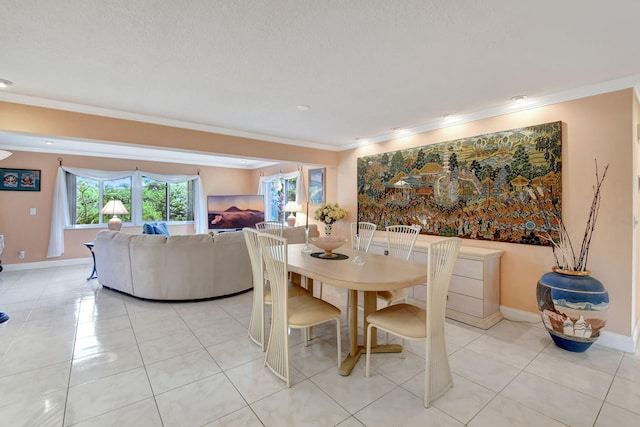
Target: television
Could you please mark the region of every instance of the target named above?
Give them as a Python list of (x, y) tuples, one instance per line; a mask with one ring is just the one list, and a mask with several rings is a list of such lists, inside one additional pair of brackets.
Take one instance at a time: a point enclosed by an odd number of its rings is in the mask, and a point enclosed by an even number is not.
[(264, 196), (260, 195), (211, 195), (207, 197), (208, 223), (208, 229), (213, 230), (238, 230), (246, 227), (255, 228), (256, 223), (264, 221)]

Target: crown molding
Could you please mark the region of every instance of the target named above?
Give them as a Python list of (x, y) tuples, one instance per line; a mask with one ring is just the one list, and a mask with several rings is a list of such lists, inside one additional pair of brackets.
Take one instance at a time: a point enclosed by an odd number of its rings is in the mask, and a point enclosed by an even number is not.
[(226, 135), (253, 139), (301, 147), (331, 151), (345, 151), (365, 146), (392, 140), (470, 122), (546, 106), (624, 89), (633, 88), (636, 97), (640, 100), (640, 73), (623, 78), (607, 81), (541, 96), (529, 98), (522, 106), (515, 107), (512, 103), (507, 102), (502, 106), (461, 115), (454, 123), (446, 123), (440, 118), (415, 127), (404, 129), (401, 135), (390, 133), (362, 139), (356, 142), (338, 147), (331, 145), (293, 139), (202, 124), (104, 108), (6, 92), (0, 92), (0, 101), (4, 101), (41, 107), (114, 118), (129, 120)]
[(522, 106), (516, 107), (511, 103), (507, 103), (503, 106), (462, 115), (453, 123), (445, 123), (442, 118), (411, 128), (404, 129), (401, 136), (391, 133), (363, 139), (367, 142), (360, 141), (343, 147), (344, 150), (351, 149), (404, 137), (479, 120), (547, 106), (555, 104), (602, 94), (624, 89), (633, 88), (636, 95), (640, 100), (640, 73), (622, 78), (585, 86), (538, 97), (529, 98)]
[(340, 151), (339, 147), (313, 142), (280, 137), (264, 134), (220, 127), (213, 126), (200, 123), (178, 120), (130, 112), (116, 110), (88, 105), (31, 96), (8, 92), (0, 92), (0, 101), (15, 103), (92, 115), (147, 123), (219, 134), (238, 137), (296, 146), (331, 151)]

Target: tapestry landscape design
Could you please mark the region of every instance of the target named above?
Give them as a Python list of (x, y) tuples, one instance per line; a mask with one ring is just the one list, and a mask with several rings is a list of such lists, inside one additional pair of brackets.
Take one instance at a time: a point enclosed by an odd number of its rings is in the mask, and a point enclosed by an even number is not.
[(379, 230), (394, 224), (420, 225), (422, 234), (428, 234), (517, 243), (547, 245), (548, 241), (539, 236), (558, 237), (550, 219), (561, 214), (561, 158), (562, 122), (553, 122), (413, 148), (358, 158), (357, 163), (358, 195), (358, 220), (376, 223)]

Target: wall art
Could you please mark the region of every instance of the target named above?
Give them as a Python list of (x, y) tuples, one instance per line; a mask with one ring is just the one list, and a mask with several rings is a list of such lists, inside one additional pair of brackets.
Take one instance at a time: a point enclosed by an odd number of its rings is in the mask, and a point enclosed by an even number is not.
[(316, 169), (310, 169), (308, 172), (308, 199), (309, 203), (314, 204), (321, 204), (325, 202), (325, 168), (318, 168)]
[(40, 170), (14, 169), (6, 169), (2, 168), (0, 171), (0, 190), (25, 191), (40, 191)]
[(394, 224), (421, 225), (421, 234), (426, 234), (528, 244), (548, 245), (546, 238), (556, 238), (557, 234), (552, 217), (561, 215), (561, 160), (562, 122), (553, 122), (413, 148), (358, 158), (357, 162), (358, 196), (358, 220), (376, 223), (379, 230)]

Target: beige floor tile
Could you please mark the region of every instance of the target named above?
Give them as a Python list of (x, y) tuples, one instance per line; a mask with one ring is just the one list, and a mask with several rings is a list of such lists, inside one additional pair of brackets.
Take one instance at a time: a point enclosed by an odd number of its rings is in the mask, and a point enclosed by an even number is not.
[(155, 397), (165, 427), (182, 426), (200, 426), (216, 420), (247, 406), (244, 400), (229, 381), (224, 374), (220, 373), (169, 391)]
[(305, 380), (252, 404), (251, 407), (266, 427), (295, 426), (304, 426), (308, 427), (321, 426), (333, 426), (343, 421), (349, 417), (349, 413), (347, 412), (315, 385), (308, 380)]

